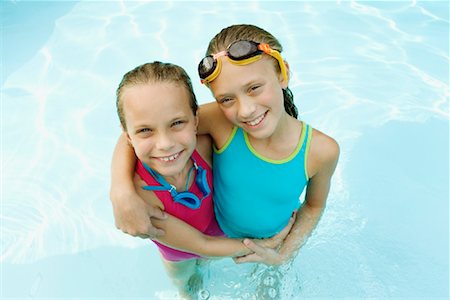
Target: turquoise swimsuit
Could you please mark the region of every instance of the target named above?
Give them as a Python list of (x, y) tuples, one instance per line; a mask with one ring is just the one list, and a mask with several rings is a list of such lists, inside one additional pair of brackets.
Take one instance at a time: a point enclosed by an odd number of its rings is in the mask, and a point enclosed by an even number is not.
[(274, 160), (266, 158), (256, 152), (249, 142), (247, 134), (241, 128), (235, 127), (226, 144), (220, 150), (214, 149), (213, 158), (214, 190), (214, 202), (216, 217), (221, 228), (228, 237), (241, 237), (262, 238), (269, 237), (277, 233), (286, 226), (293, 211), (299, 208), (300, 202), (299, 198), (309, 179), (307, 174), (306, 163), (312, 131), (310, 126), (303, 123), (302, 131), (298, 146), (290, 156), (281, 160)]

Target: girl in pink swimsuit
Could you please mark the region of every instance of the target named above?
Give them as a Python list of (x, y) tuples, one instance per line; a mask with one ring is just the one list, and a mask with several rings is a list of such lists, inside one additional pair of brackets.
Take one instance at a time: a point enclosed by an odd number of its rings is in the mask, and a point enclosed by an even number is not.
[[(191, 167), (192, 171), (205, 170), (206, 179), (203, 183), (200, 179), (198, 184), (193, 184), (187, 190), (195, 196), (195, 199), (201, 200), (201, 204), (197, 208), (193, 209), (180, 202), (175, 202), (170, 192), (166, 190), (155, 190), (154, 193), (163, 204), (165, 212), (189, 224), (201, 232), (211, 236), (223, 236), (222, 230), (219, 227), (214, 214), (212, 196), (212, 188), (206, 195), (202, 191), (202, 184), (207, 188), (212, 187), (212, 169), (195, 149), (190, 158), (196, 163), (197, 168)], [(176, 262), (200, 257), (199, 255), (175, 249), (167, 246), (153, 239), (153, 241), (158, 247), (161, 254), (165, 260)], [(148, 190), (153, 190), (161, 186), (157, 179), (147, 170), (142, 161), (138, 160), (135, 171), (147, 186), (143, 187)]]
[[(198, 120), (196, 100), (189, 77), (181, 67), (167, 63), (155, 62), (139, 66), (125, 74), (117, 90), (117, 109), (123, 132), (134, 151), (138, 159), (135, 169), (134, 183), (139, 195), (149, 204), (165, 211), (167, 218), (162, 220), (153, 219), (154, 224), (165, 231), (164, 235), (153, 240), (158, 247), (169, 275), (177, 286), (181, 295), (188, 298), (192, 296), (189, 285), (189, 280), (195, 273), (197, 258), (202, 257), (238, 256), (251, 253), (241, 240), (225, 238), (215, 219), (212, 198), (211, 143), (209, 136), (196, 136)], [(256, 242), (274, 247), (289, 231), (288, 226), (285, 231), (274, 239)]]

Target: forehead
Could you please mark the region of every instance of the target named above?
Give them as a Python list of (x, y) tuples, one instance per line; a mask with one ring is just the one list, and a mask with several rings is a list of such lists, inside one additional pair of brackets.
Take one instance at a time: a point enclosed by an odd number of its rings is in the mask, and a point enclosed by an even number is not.
[(273, 60), (265, 55), (262, 55), (260, 60), (244, 65), (237, 65), (232, 63), (225, 57), (220, 57), (222, 67), (220, 73), (217, 78), (210, 83), (210, 87), (214, 94), (220, 94), (228, 92), (229, 89), (240, 88), (249, 84), (255, 81), (275, 79), (277, 78), (276, 68), (274, 66)]
[(160, 115), (163, 116), (173, 116), (174, 114), (181, 113), (186, 114), (190, 112), (192, 113), (190, 106), (190, 96), (185, 86), (172, 82), (150, 82), (152, 83), (139, 84), (133, 85), (125, 88), (122, 99), (124, 111), (127, 121), (130, 117), (134, 119), (138, 118), (153, 117)]
[(124, 104), (132, 103), (144, 105), (151, 103), (154, 105), (167, 103), (172, 105), (177, 104), (185, 104), (189, 105), (190, 100), (189, 93), (184, 85), (173, 82), (150, 82), (148, 83), (141, 83), (128, 86), (124, 88), (123, 96)]

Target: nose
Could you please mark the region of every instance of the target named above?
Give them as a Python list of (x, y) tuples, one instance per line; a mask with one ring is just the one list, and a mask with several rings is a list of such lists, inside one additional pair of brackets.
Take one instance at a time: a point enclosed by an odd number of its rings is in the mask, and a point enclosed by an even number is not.
[(156, 146), (158, 150), (168, 150), (172, 147), (174, 146), (174, 140), (171, 134), (166, 132), (159, 132), (156, 138)]
[(256, 110), (256, 106), (253, 100), (248, 97), (243, 96), (238, 99), (239, 103), (239, 105), (238, 109), (239, 109), (238, 113), (239, 117), (243, 119), (247, 119), (253, 116)]

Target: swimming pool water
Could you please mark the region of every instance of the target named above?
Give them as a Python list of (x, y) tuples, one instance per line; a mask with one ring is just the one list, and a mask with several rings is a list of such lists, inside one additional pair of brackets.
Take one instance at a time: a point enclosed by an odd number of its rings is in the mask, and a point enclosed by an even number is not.
[[(341, 155), (326, 210), (317, 229), (291, 266), (285, 270), (280, 298), (449, 298), (449, 3), (445, 1), (285, 1), (279, 2), (257, 1), (218, 2), (162, 1), (140, 2), (134, 1), (74, 2), (2, 1), (1, 6), (1, 115), (2, 119), (1, 270), (1, 298), (143, 298), (168, 299), (177, 292), (166, 276), (155, 248), (147, 241), (126, 236), (115, 228), (108, 196), (110, 159), (120, 128), (115, 109), (115, 90), (124, 72), (141, 63), (154, 60), (169, 61), (183, 66), (192, 77), (195, 91), (201, 104), (212, 100), (210, 93), (197, 80), (196, 68), (210, 38), (222, 28), (235, 23), (250, 23), (263, 27), (279, 38), (284, 47), (283, 56), (289, 63), (292, 77), (290, 84), (302, 119), (335, 138), (341, 146)], [(251, 299), (266, 270), (252, 265), (235, 265), (229, 258), (212, 262), (203, 267), (204, 283), (213, 299)]]

